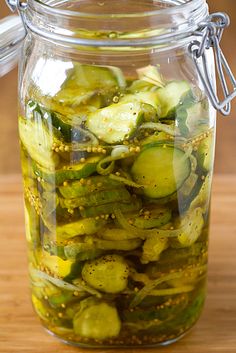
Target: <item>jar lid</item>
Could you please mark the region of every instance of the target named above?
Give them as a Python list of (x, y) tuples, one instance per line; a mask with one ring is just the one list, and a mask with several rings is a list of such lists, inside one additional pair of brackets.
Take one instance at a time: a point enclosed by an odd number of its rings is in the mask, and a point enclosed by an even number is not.
[(18, 16), (9, 16), (0, 21), (0, 77), (4, 75), (10, 71), (17, 64), (19, 56), (21, 44), (25, 36), (25, 30), (20, 17)]

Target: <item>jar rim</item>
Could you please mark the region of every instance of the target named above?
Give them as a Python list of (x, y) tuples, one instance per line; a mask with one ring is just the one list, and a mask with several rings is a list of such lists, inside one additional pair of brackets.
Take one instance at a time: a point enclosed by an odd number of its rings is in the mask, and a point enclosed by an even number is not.
[[(173, 6), (165, 7), (147, 11), (140, 12), (126, 13), (108, 13), (108, 14), (88, 12), (70, 10), (59, 7), (54, 6), (50, 6), (50, 2), (53, 2), (49, 0), (46, 3), (41, 0), (29, 0), (28, 3), (32, 8), (39, 9), (39, 8), (43, 9), (47, 12), (49, 12), (53, 15), (76, 17), (102, 18), (116, 18), (143, 17), (153, 16), (158, 15), (167, 15), (171, 14), (176, 10), (180, 11), (188, 9), (190, 11), (199, 8), (202, 4), (206, 4), (206, 0), (174, 0)], [(169, 2), (165, 4), (173, 4)], [(65, 0), (61, 2), (65, 2)]]
[[(104, 13), (94, 13), (66, 10), (62, 8), (48, 5), (53, 3), (56, 4), (65, 3), (70, 4), (70, 1), (64, 0), (28, 0), (27, 6), (23, 13), (23, 18), (26, 26), (30, 31), (39, 36), (57, 43), (63, 43), (67, 45), (76, 45), (96, 47), (122, 48), (141, 48), (161, 46), (171, 43), (175, 43), (180, 40), (188, 38), (198, 29), (201, 22), (206, 20), (209, 14), (206, 0), (154, 0), (154, 4), (161, 5), (175, 4), (174, 6), (161, 8), (151, 11), (142, 11), (143, 2), (138, 3), (142, 12), (135, 12), (119, 14), (110, 13), (106, 13), (110, 8), (104, 9)], [(109, 2), (106, 6), (110, 6)]]

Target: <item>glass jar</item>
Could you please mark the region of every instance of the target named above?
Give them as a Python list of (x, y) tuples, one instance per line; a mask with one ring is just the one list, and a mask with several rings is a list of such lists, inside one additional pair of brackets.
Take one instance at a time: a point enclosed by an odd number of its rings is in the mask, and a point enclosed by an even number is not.
[[(51, 333), (65, 342), (85, 347), (124, 346), (152, 346), (165, 345), (176, 341), (192, 328), (201, 314), (206, 294), (207, 259), (209, 227), (209, 209), (215, 145), (215, 110), (212, 104), (224, 113), (228, 114), (230, 97), (224, 84), (226, 99), (223, 104), (214, 101), (215, 72), (213, 51), (221, 37), (222, 22), (211, 22), (205, 0), (118, 1), (42, 1), (28, 0), (28, 4), (17, 2), (27, 32), (20, 61), (19, 90), (19, 130), (24, 188), (25, 214), (33, 305), (44, 327)], [(223, 62), (223, 57), (216, 50), (216, 59)]]

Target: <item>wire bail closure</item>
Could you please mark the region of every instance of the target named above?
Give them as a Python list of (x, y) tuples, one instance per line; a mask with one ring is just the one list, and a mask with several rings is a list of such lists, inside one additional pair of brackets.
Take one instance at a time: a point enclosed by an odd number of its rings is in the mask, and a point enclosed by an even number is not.
[(6, 0), (6, 2), (11, 11), (14, 12), (17, 10), (19, 11), (21, 10), (25, 10), (27, 6), (27, 1), (25, 0), (24, 1), (20, 0)]
[[(192, 56), (194, 62), (201, 81), (213, 107), (226, 117), (231, 113), (231, 102), (236, 96), (236, 80), (224, 55), (221, 49), (220, 44), (221, 39), (225, 28), (229, 26), (230, 20), (227, 14), (219, 12), (220, 13), (215, 13), (209, 16), (208, 21), (201, 24), (200, 23), (199, 30), (194, 34), (202, 37), (202, 40), (194, 40), (189, 47), (189, 51)], [(206, 50), (210, 49), (211, 47), (214, 52), (216, 64), (216, 67), (220, 82), (224, 96), (224, 100), (220, 101), (211, 78), (207, 65)], [(227, 78), (229, 79), (233, 87), (233, 91), (230, 93), (227, 83)]]
[(13, 12), (17, 11), (20, 16), (22, 20), (23, 25), (25, 29), (25, 36), (28, 30), (26, 25), (25, 22), (23, 15), (23, 11), (26, 10), (27, 6), (28, 6), (27, 1), (28, 0), (6, 0), (6, 3), (12, 12)]

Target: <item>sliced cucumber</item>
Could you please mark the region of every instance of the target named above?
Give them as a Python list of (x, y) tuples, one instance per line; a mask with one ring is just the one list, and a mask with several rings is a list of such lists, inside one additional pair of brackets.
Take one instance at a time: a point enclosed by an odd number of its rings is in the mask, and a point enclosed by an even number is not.
[(131, 171), (133, 178), (137, 183), (144, 186), (143, 193), (147, 196), (151, 198), (157, 199), (166, 197), (176, 192), (180, 188), (191, 172), (191, 163), (189, 158), (184, 151), (174, 147), (175, 146), (161, 143), (153, 143), (149, 145), (146, 145), (134, 163)]
[(113, 255), (106, 255), (102, 257), (92, 261), (87, 262), (84, 266), (82, 272), (82, 276), (83, 280), (89, 284), (90, 286), (103, 292), (116, 294), (122, 292), (127, 287), (128, 281), (129, 271), (129, 267), (124, 258), (121, 256), (115, 254)]
[(199, 177), (195, 172), (191, 172), (190, 176), (189, 176), (178, 191), (178, 195), (179, 210), (181, 210), (183, 212), (188, 208), (191, 202), (199, 189)]
[(148, 239), (147, 239), (144, 244), (143, 247), (143, 252), (142, 256), (141, 261), (143, 264), (146, 264), (150, 262), (158, 261), (160, 258), (162, 252), (168, 248), (168, 242), (169, 242), (168, 238), (152, 237)]
[(195, 97), (193, 95), (191, 91), (182, 99), (183, 101), (181, 105), (177, 108), (176, 113), (176, 122), (179, 129), (182, 135), (187, 136), (191, 136), (196, 135), (201, 133), (208, 128), (209, 122), (209, 105), (207, 99), (202, 100), (204, 101), (197, 102)]
[(24, 117), (19, 117), (19, 131), (20, 139), (22, 143), (26, 149), (32, 159), (36, 161), (39, 164), (46, 168), (55, 168), (59, 163), (59, 157), (53, 150), (53, 143), (55, 142), (54, 138), (53, 133), (48, 131), (44, 125), (41, 119), (40, 115), (38, 115), (38, 118), (33, 120), (22, 118)]
[(100, 230), (99, 235), (102, 239), (112, 241), (118, 243), (120, 242), (118, 241), (124, 241), (124, 240), (128, 241), (134, 239), (136, 240), (137, 239), (135, 234), (134, 234), (128, 230), (123, 229), (119, 228), (110, 228), (106, 227), (106, 228)]
[(137, 128), (143, 120), (144, 114), (145, 105), (137, 101), (129, 102), (130, 103), (122, 102), (117, 104), (113, 104), (108, 107), (99, 110), (93, 113), (89, 114), (86, 124), (88, 129), (93, 133), (101, 140), (107, 143), (112, 144), (116, 143), (121, 142), (131, 137), (135, 132)]
[(189, 213), (183, 221), (184, 225), (182, 226), (180, 234), (178, 236), (178, 240), (181, 245), (181, 246), (186, 247), (192, 246), (197, 240), (200, 236), (204, 225), (203, 211), (200, 207), (198, 208), (197, 208), (193, 211)]
[(129, 192), (124, 188), (120, 187), (112, 190), (105, 190), (100, 192), (96, 192), (86, 196), (79, 197), (75, 199), (62, 199), (61, 198), (60, 203), (63, 208), (73, 209), (79, 207), (90, 207), (108, 204), (114, 202), (123, 202), (123, 203), (132, 201), (131, 200), (131, 196)]
[(102, 252), (115, 250), (122, 251), (130, 251), (136, 249), (142, 245), (142, 241), (139, 239), (124, 239), (119, 241), (113, 240), (105, 240), (92, 237), (92, 239), (90, 239), (86, 242), (70, 244), (65, 247), (65, 254), (68, 259), (80, 260), (87, 260), (98, 257), (99, 251), (101, 255)]
[[(76, 119), (71, 118), (64, 116), (61, 114), (54, 112), (46, 112), (47, 115), (51, 115), (52, 124), (57, 130), (61, 132), (63, 139), (66, 143), (77, 142), (82, 142), (85, 138), (87, 141), (88, 137), (86, 134), (86, 131), (84, 131), (80, 128), (76, 128)], [(45, 111), (44, 114), (45, 116)]]
[(170, 208), (163, 206), (154, 205), (150, 205), (147, 209), (147, 207), (143, 209), (142, 215), (138, 214), (135, 218), (135, 216), (130, 216), (130, 217), (127, 215), (132, 222), (133, 225), (138, 228), (145, 229), (160, 228), (165, 225), (171, 220), (172, 214)]
[[(87, 65), (75, 63), (73, 68), (70, 72), (68, 77), (64, 83), (62, 88), (54, 98), (57, 101), (65, 105), (76, 106), (84, 104), (88, 104), (90, 99), (99, 94), (101, 98), (103, 94), (106, 99), (106, 96), (112, 93), (111, 90), (114, 92), (120, 88), (124, 88), (126, 86), (126, 82), (121, 70), (118, 68), (110, 66), (105, 66)], [(102, 101), (100, 105), (101, 107)]]
[(208, 172), (213, 170), (214, 163), (214, 159), (215, 143), (213, 134), (211, 132), (211, 134), (207, 136), (204, 140), (202, 140), (198, 148), (197, 155), (198, 163), (201, 168), (205, 171)]
[(57, 238), (60, 240), (60, 239), (64, 240), (72, 238), (76, 236), (86, 235), (90, 235), (95, 233), (104, 226), (106, 222), (103, 220), (96, 220), (93, 218), (85, 218), (87, 219), (79, 220), (76, 222), (66, 224), (61, 226), (57, 226), (56, 231)]
[[(152, 134), (152, 135), (145, 138), (141, 141), (141, 144), (142, 146), (147, 145), (151, 143), (158, 142), (163, 142), (161, 143), (168, 141), (168, 140), (171, 141), (172, 136), (169, 135), (165, 132), (164, 132), (160, 131), (162, 132), (156, 132)], [(173, 142), (173, 139), (172, 140)]]
[(157, 90), (157, 96), (161, 105), (161, 113), (160, 117), (163, 118), (171, 118), (175, 117), (175, 115), (176, 109), (181, 102), (181, 98), (188, 93), (191, 89), (190, 85), (185, 81), (174, 81), (169, 83), (164, 87)]
[(123, 199), (120, 203), (117, 202), (109, 203), (102, 205), (95, 206), (86, 208), (80, 211), (82, 217), (93, 217), (103, 215), (108, 215), (112, 214), (115, 208), (119, 207), (119, 209), (123, 212), (131, 212), (140, 210), (140, 209), (142, 205), (140, 200), (136, 198), (134, 200), (134, 198), (128, 203), (122, 203)]
[(190, 210), (193, 210), (197, 208), (197, 207), (201, 207), (202, 210), (204, 214), (208, 212), (209, 210), (209, 204), (211, 195), (212, 175), (213, 174), (208, 174), (203, 182), (201, 187), (193, 201), (192, 201), (190, 206)]
[(69, 260), (64, 260), (58, 257), (59, 256), (50, 255), (47, 251), (41, 250), (38, 254), (37, 259), (38, 257), (38, 263), (41, 269), (44, 271), (48, 270), (52, 275), (56, 277), (63, 278), (69, 275), (71, 271), (71, 268), (74, 263), (73, 261)]
[(30, 205), (29, 201), (25, 198), (24, 206), (25, 222), (26, 237), (27, 241), (31, 243), (34, 248), (40, 246), (40, 230), (39, 232), (40, 226), (40, 218), (36, 211), (35, 212), (35, 208)]
[[(161, 301), (162, 305), (158, 305), (157, 298), (159, 297), (152, 296), (148, 296), (145, 301), (150, 304), (146, 307), (141, 309), (136, 307), (133, 311), (125, 309), (122, 314), (122, 318), (127, 322), (134, 323), (141, 322), (147, 322), (151, 323), (155, 318), (158, 326), (158, 320), (163, 321), (163, 326), (167, 321), (172, 322), (173, 318), (181, 314), (183, 310), (184, 310), (188, 303), (188, 296), (183, 294), (177, 295), (171, 301), (171, 306), (167, 298), (165, 302)], [(151, 302), (154, 298), (154, 304)], [(143, 301), (142, 305), (145, 302)]]
[(54, 172), (50, 172), (50, 170), (42, 168), (34, 163), (34, 167), (33, 165), (35, 175), (48, 182), (57, 185), (55, 186), (59, 186), (63, 184), (63, 182), (71, 180), (79, 180), (82, 178), (86, 178), (88, 177), (96, 171), (97, 165), (97, 164), (101, 158), (101, 157), (96, 156), (88, 159), (87, 158), (86, 164), (80, 163), (72, 165), (67, 166), (62, 169), (59, 169)]
[(142, 245), (142, 240), (137, 238), (138, 239), (127, 239), (118, 241), (114, 240), (110, 240), (96, 239), (95, 237), (94, 242), (94, 246), (97, 248), (101, 250), (108, 251), (115, 251), (113, 250), (122, 251), (130, 251), (134, 250), (138, 248)]
[(161, 114), (161, 107), (158, 96), (157, 91), (151, 92), (153, 91), (147, 91), (145, 92), (137, 92), (139, 93), (125, 95), (120, 101), (123, 102), (132, 102), (135, 100), (139, 101), (140, 102), (145, 103), (154, 107), (158, 116)]
[(98, 141), (95, 136), (82, 127), (82, 119), (77, 116), (64, 115), (55, 111), (51, 109), (47, 109), (43, 106), (35, 101), (29, 100), (27, 104), (27, 116), (33, 116), (36, 121), (40, 119), (43, 125), (49, 133), (54, 135), (54, 140), (55, 144), (59, 147), (63, 147), (62, 152), (67, 148), (68, 151), (77, 151), (85, 146), (90, 145), (97, 145)]
[(73, 319), (73, 323), (75, 335), (100, 342), (107, 340), (114, 337), (118, 337), (121, 329), (121, 321), (118, 314), (117, 309), (112, 305), (105, 302), (100, 302), (89, 305), (84, 305), (85, 301), (91, 300), (91, 297), (81, 302), (80, 309), (75, 315)]
[(87, 179), (85, 184), (81, 184), (80, 181), (76, 181), (69, 183), (65, 186), (62, 186), (59, 188), (60, 192), (64, 198), (69, 199), (75, 198), (88, 195), (88, 194), (99, 191), (114, 189), (114, 188), (122, 186), (123, 185), (119, 182), (111, 179), (107, 177), (101, 176), (94, 176), (88, 179)]
[(163, 77), (160, 72), (159, 67), (158, 65), (154, 66), (155, 65), (148, 65), (148, 66), (141, 68), (137, 69), (137, 74), (138, 72), (139, 79), (149, 83), (155, 85), (155, 87), (164, 87), (165, 85), (165, 81)]
[(154, 90), (156, 89), (156, 85), (143, 80), (134, 80), (136, 81), (132, 81), (132, 83), (128, 88), (128, 92), (133, 93), (145, 92), (149, 91)]
[(69, 244), (65, 246), (64, 250), (66, 258), (75, 260), (80, 261), (85, 261), (94, 259), (97, 257), (102, 255), (103, 253), (102, 251), (94, 246), (93, 242), (74, 242), (76, 243)]

